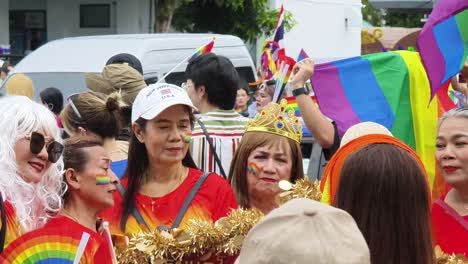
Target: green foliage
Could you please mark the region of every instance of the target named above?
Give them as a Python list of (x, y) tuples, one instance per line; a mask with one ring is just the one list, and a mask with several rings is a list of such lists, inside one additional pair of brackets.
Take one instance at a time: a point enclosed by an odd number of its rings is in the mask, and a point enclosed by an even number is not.
[(424, 16), (424, 14), (420, 13), (413, 13), (393, 12), (389, 12), (386, 16), (386, 24), (387, 26), (398, 27), (405, 27), (409, 28), (416, 27), (421, 27), (425, 24), (421, 20)]
[[(275, 26), (279, 10), (269, 10), (268, 5), (268, 0), (183, 0), (180, 6), (175, 10), (172, 25), (176, 30), (184, 32), (203, 33), (210, 32), (222, 34), (233, 34), (247, 41), (253, 41), (264, 32), (271, 34)], [(295, 22), (290, 12), (285, 12), (285, 30), (288, 30), (294, 26)]]
[(371, 24), (377, 27), (378, 27), (382, 26), (382, 20), (384, 19), (384, 15), (382, 11), (373, 7), (369, 2), (368, 0), (362, 0), (362, 4), (365, 6), (362, 9), (362, 13), (363, 19), (367, 21)]
[[(415, 27), (422, 27), (424, 23), (420, 21), (424, 17), (424, 13), (407, 10), (400, 11), (388, 10), (380, 10), (375, 8), (370, 4), (368, 0), (362, 0), (363, 7), (362, 12), (363, 18), (376, 27), (386, 26), (391, 27), (404, 27), (408, 28)], [(385, 21), (385, 25), (381, 22)]]

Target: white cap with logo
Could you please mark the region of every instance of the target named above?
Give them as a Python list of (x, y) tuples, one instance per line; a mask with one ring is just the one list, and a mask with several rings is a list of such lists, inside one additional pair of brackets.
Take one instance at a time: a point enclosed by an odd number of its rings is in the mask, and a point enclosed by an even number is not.
[(152, 119), (168, 108), (174, 105), (185, 105), (191, 107), (194, 111), (198, 111), (190, 99), (186, 91), (180, 87), (173, 84), (161, 83), (159, 84), (152, 84), (146, 87), (139, 92), (132, 106), (132, 114), (131, 119), (132, 123), (141, 118), (148, 120)]

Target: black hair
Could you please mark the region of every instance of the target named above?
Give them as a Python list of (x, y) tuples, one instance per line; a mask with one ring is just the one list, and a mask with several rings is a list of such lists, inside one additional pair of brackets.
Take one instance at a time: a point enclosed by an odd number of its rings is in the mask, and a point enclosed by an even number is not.
[(219, 107), (224, 110), (230, 110), (234, 108), (237, 94), (237, 90), (239, 86), (239, 76), (233, 64), (228, 58), (212, 53), (207, 53), (199, 56), (190, 61), (185, 72), (187, 79), (192, 80), (197, 90), (201, 85), (205, 86), (205, 89), (207, 96), (208, 103)]
[(3, 72), (8, 75), (10, 71), (8, 68), (9, 65), (10, 67), (10, 64), (9, 63), (5, 61), (3, 64), (3, 65), (0, 66), (0, 71)]
[(61, 92), (58, 88), (53, 87), (49, 87), (40, 92), (40, 98), (43, 103), (45, 103), (54, 114), (59, 115), (63, 108), (63, 96)]
[(122, 64), (126, 63), (131, 67), (138, 71), (139, 73), (143, 75), (143, 68), (141, 62), (138, 58), (131, 54), (125, 53), (121, 53), (111, 57), (106, 63), (106, 65), (115, 64)]

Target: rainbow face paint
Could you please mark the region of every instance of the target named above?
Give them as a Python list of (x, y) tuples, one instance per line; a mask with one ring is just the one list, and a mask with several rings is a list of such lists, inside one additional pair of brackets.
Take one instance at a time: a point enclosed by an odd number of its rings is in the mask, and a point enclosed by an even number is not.
[(97, 176), (96, 177), (96, 185), (106, 185), (110, 183), (111, 181), (111, 177), (109, 176), (103, 175), (99, 175)]
[(191, 132), (187, 132), (184, 138), (184, 142), (186, 143), (190, 143), (192, 140), (192, 134)]
[(253, 162), (249, 162), (248, 165), (248, 172), (253, 174), (256, 175), (260, 172), (260, 170), (259, 166), (255, 163)]

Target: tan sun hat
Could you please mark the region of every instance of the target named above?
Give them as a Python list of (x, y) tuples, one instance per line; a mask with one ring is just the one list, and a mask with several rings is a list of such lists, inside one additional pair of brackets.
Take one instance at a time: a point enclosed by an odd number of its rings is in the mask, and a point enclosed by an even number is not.
[(345, 145), (352, 140), (365, 135), (372, 134), (382, 134), (386, 135), (393, 136), (392, 134), (387, 128), (380, 124), (373, 122), (362, 122), (352, 126), (346, 131), (341, 140), (340, 147)]
[(290, 201), (266, 215), (258, 224), (253, 227), (245, 238), (236, 264), (287, 264), (291, 263), (302, 264), (370, 264), (370, 253), (366, 242), (353, 218), (345, 211), (310, 199), (298, 198)]
[(126, 64), (110, 64), (105, 66), (102, 72), (102, 77), (110, 83), (114, 87), (114, 91), (120, 91), (123, 99), (125, 103), (131, 105), (140, 91), (147, 86), (144, 80), (143, 75), (133, 68)]
[(115, 90), (111, 83), (104, 79), (101, 74), (97, 73), (85, 73), (85, 81), (87, 88), (91, 90), (92, 91), (108, 95), (114, 92), (115, 92)]

